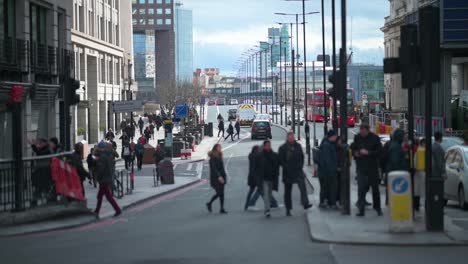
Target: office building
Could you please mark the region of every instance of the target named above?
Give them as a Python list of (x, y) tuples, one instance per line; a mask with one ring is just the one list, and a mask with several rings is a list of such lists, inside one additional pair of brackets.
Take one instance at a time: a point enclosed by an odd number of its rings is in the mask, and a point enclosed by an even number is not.
[[(121, 121), (121, 115), (114, 114), (112, 110), (112, 102), (128, 99), (124, 88), (128, 90), (128, 72), (132, 72), (128, 67), (133, 64), (132, 59), (132, 42), (128, 35), (122, 37), (122, 32), (131, 35), (132, 30), (130, 22), (131, 12), (130, 0), (91, 0), (87, 1), (73, 0), (73, 20), (71, 34), (72, 42), (76, 60), (75, 76), (80, 82), (82, 88), (80, 92), (81, 102), (72, 112), (72, 132), (74, 136), (74, 142), (84, 138), (90, 143), (96, 143), (103, 138), (105, 131), (111, 128), (116, 129)], [(127, 87), (124, 81), (127, 76)], [(121, 76), (124, 71), (125, 76)]]
[[(13, 154), (13, 147), (23, 150), (23, 156), (31, 156), (32, 152), (28, 143), (28, 139), (57, 137), (62, 140), (64, 135), (63, 100), (63, 81), (69, 78), (74, 71), (73, 56), (71, 49), (70, 29), (73, 10), (71, 1), (47, 0), (41, 1), (19, 0), (0, 0), (0, 120), (0, 159), (11, 159)], [(12, 109), (8, 106), (11, 96), (11, 92), (13, 88), (25, 90), (19, 101), (21, 113), (19, 118), (12, 118)], [(13, 127), (19, 123), (21, 127), (18, 141), (13, 142)]]
[(158, 101), (157, 86), (171, 84), (176, 80), (175, 28), (174, 17), (175, 6), (173, 0), (132, 0), (132, 19), (134, 39), (136, 79), (138, 83), (139, 97), (144, 100)]
[(176, 79), (179, 81), (185, 81), (192, 82), (193, 78), (193, 19), (192, 10), (183, 7), (183, 4), (178, 1), (175, 5), (175, 12), (174, 16), (176, 40), (175, 46), (176, 50)]
[(290, 49), (289, 28), (287, 25), (282, 25), (282, 28), (269, 28), (268, 31), (269, 44), (273, 46), (273, 55), (272, 60), (274, 67), (280, 62), (284, 62), (284, 56), (286, 56), (286, 60), (290, 62)]

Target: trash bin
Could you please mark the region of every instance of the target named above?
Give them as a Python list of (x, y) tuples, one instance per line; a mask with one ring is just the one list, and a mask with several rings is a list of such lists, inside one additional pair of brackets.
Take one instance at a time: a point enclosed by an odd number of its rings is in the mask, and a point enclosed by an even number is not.
[(208, 136), (213, 137), (213, 124), (214, 123), (210, 122), (208, 124), (208, 130), (207, 128), (208, 132)]
[(161, 184), (173, 184), (175, 183), (174, 174), (174, 166), (170, 159), (165, 159), (159, 163), (158, 168), (161, 180)]
[(144, 147), (143, 162), (143, 164), (154, 164), (154, 155), (155, 149), (152, 145), (148, 144), (147, 143)]
[(181, 153), (181, 151), (184, 147), (184, 143), (185, 142), (181, 141), (178, 140), (173, 142), (173, 157), (180, 157)]

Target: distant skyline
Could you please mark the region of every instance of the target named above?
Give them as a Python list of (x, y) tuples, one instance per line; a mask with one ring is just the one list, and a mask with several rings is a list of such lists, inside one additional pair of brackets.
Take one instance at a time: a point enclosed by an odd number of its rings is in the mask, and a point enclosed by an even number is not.
[[(194, 40), (194, 68), (220, 68), (222, 75), (233, 75), (233, 65), (238, 59), (241, 53), (255, 45), (259, 41), (266, 41), (269, 27), (280, 27), (276, 22), (295, 22), (295, 16), (282, 16), (274, 15), (275, 12), (296, 13), (302, 12), (302, 3), (278, 0), (239, 0), (235, 1), (227, 0), (182, 0), (184, 6), (193, 10)], [(388, 0), (348, 0), (348, 50), (352, 40), (352, 47), (354, 52), (353, 59), (354, 63), (366, 63), (382, 65), (384, 53), (384, 36), (380, 29), (384, 24), (384, 18), (389, 12)], [(321, 51), (322, 40), (321, 29), (321, 14), (306, 16), (307, 26), (307, 35), (308, 61), (314, 60)], [(325, 8), (326, 46), (327, 54), (331, 54), (331, 0), (325, 0)], [(321, 11), (321, 0), (316, 0), (306, 1), (306, 12), (313, 11)], [(341, 44), (340, 20), (336, 19), (337, 33), (337, 50)], [(299, 53), (302, 54), (302, 27), (299, 29)], [(340, 2), (336, 0), (336, 17), (340, 18)], [(301, 16), (299, 22), (303, 21)]]

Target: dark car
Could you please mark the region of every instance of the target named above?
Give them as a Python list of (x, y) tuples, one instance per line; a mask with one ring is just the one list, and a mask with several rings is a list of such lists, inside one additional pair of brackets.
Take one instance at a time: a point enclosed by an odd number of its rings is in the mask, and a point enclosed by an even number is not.
[(228, 121), (232, 121), (237, 119), (237, 109), (229, 109), (228, 114)]
[(267, 138), (271, 139), (272, 138), (271, 127), (270, 123), (268, 121), (262, 120), (255, 120), (252, 125), (251, 130), (251, 139), (263, 138)]

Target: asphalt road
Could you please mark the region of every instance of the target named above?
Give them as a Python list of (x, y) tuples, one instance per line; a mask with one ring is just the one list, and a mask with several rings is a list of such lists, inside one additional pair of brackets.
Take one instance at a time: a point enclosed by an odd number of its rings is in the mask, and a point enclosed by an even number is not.
[[(293, 263), (373, 263), (465, 263), (468, 252), (465, 247), (445, 248), (392, 248), (367, 246), (363, 247), (343, 246), (315, 243), (310, 240), (304, 212), (299, 205), (298, 189), (294, 189), (294, 208), (292, 217), (286, 217), (284, 207), (272, 211), (272, 219), (266, 219), (261, 210), (244, 212), (243, 207), (246, 194), (247, 155), (252, 146), (262, 142), (250, 140), (248, 129), (243, 129), (240, 141), (223, 143), (225, 165), (228, 172), (228, 183), (226, 191), (226, 208), (230, 213), (226, 215), (218, 215), (219, 205), (215, 202), (212, 215), (206, 211), (205, 204), (214, 193), (207, 183), (154, 200), (128, 210), (119, 218), (102, 220), (95, 224), (69, 230), (16, 237), (0, 238), (0, 256), (2, 263), (89, 263), (176, 264), (194, 264), (217, 263), (223, 264), (254, 263), (276, 264)], [(284, 141), (285, 131), (274, 127), (272, 140), (275, 150)], [(216, 107), (210, 107), (209, 117), (218, 111)], [(282, 190), (274, 196), (282, 203)], [(207, 166), (204, 166), (204, 179), (208, 176)], [(256, 207), (261, 208), (263, 202), (260, 198)], [(181, 170), (189, 170), (182, 166)]]

